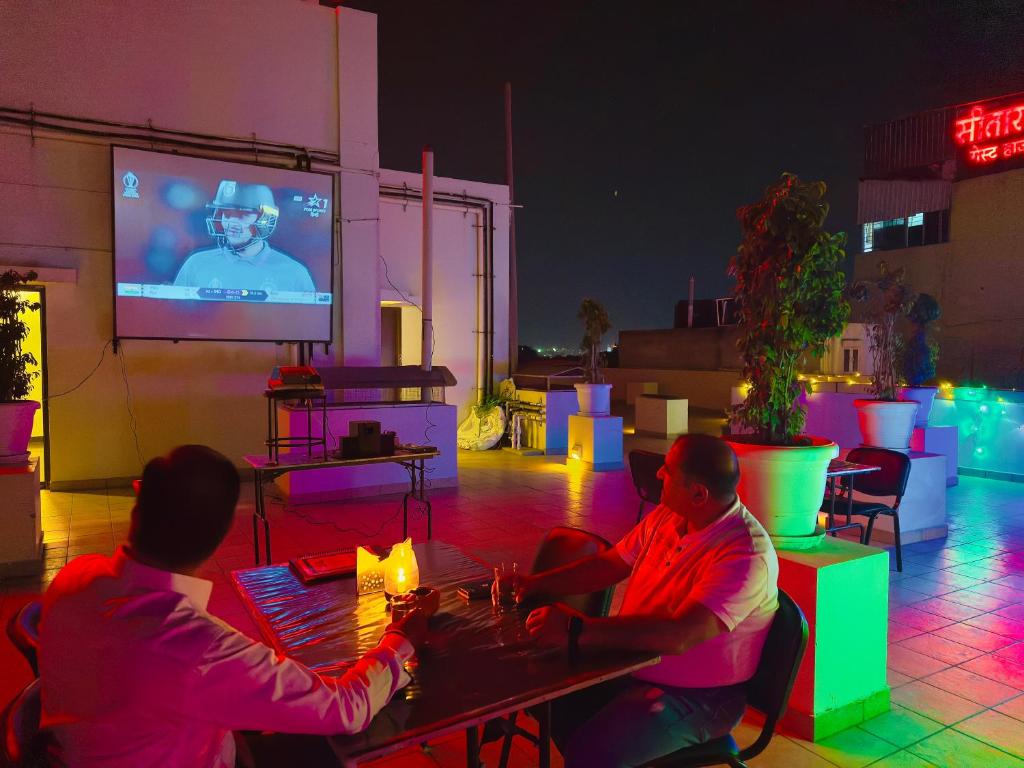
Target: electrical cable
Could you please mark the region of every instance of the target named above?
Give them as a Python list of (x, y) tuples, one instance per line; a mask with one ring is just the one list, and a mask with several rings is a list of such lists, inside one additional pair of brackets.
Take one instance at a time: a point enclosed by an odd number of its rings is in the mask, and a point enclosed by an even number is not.
[(137, 420), (132, 405), (132, 398), (125, 366), (125, 346), (122, 340), (119, 347), (118, 356), (126, 393), (126, 404), (129, 416), (129, 423), (133, 436), (140, 468), (144, 468), (146, 463), (144, 459), (141, 451), (137, 426)]
[(49, 396), (43, 400), (46, 402), (71, 394), (85, 384), (95, 373), (103, 362), (107, 348), (113, 343), (109, 339), (102, 349), (100, 358), (94, 367), (80, 382), (73, 387), (63, 392)]

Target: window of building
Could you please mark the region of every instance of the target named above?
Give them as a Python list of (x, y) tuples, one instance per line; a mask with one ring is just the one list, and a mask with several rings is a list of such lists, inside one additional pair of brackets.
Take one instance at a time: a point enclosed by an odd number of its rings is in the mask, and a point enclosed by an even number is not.
[(843, 348), (843, 373), (857, 373), (859, 370), (859, 348)]
[(867, 223), (863, 224), (863, 235), (862, 244), (864, 253), (875, 251), (890, 250), (947, 242), (949, 238), (948, 230), (949, 210), (931, 212), (917, 213), (908, 217)]

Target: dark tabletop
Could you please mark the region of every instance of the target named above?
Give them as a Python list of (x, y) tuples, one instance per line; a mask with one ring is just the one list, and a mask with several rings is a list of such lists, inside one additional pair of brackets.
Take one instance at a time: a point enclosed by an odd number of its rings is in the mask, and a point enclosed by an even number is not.
[[(428, 640), (406, 667), (414, 678), (374, 720), (368, 731), (352, 737), (334, 737), (335, 748), (349, 755), (378, 755), (487, 716), (496, 715), (646, 666), (657, 661), (656, 654), (631, 652), (580, 653), (571, 657), (565, 648), (543, 649), (530, 641), (522, 623), (526, 617), (515, 608), (497, 613), (488, 600), (468, 602), (457, 595), (457, 585), (490, 577), (489, 569), (452, 546), (436, 540), (415, 545), (421, 584), (441, 590), (441, 609), (431, 620)], [(234, 571), (234, 582), (268, 642), (279, 651), (324, 674), (338, 674), (376, 644), (389, 620), (383, 593), (357, 596), (353, 577), (305, 585), (286, 564)]]
[(859, 474), (864, 474), (881, 470), (880, 466), (856, 463), (838, 459), (831, 460), (826, 473), (826, 477), (835, 477)]

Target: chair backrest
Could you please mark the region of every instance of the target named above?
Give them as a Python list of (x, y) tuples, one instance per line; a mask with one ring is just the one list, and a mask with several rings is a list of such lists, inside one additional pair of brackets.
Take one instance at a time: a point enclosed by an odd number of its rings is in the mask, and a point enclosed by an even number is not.
[(633, 483), (641, 500), (656, 504), (660, 503), (662, 488), (662, 482), (656, 475), (663, 465), (665, 460), (665, 454), (636, 449), (629, 452), (628, 458)]
[(7, 634), (12, 643), (26, 659), (32, 669), (34, 675), (38, 676), (37, 654), (39, 642), (39, 624), (41, 613), (41, 601), (33, 600), (26, 604), (9, 619), (7, 626)]
[(911, 468), (909, 456), (901, 452), (882, 448), (860, 447), (851, 450), (845, 459), (851, 462), (882, 467), (880, 471), (867, 473), (854, 476), (852, 480), (854, 491), (874, 496), (896, 496), (898, 501), (905, 492)]
[[(534, 573), (558, 567), (573, 561), (604, 552), (611, 547), (610, 543), (599, 535), (574, 528), (557, 526), (549, 530), (538, 547), (532, 569)], [(589, 616), (604, 616), (608, 614), (614, 587), (583, 595), (559, 596), (558, 600), (565, 603)]]
[(740, 759), (747, 760), (763, 751), (770, 740), (776, 724), (785, 712), (792, 689), (808, 641), (808, 624), (801, 609), (781, 588), (778, 593), (779, 605), (763, 649), (757, 670), (746, 686), (748, 704), (761, 712), (765, 717), (764, 727), (757, 740), (741, 752)]
[(41, 713), (41, 683), (37, 678), (23, 689), (7, 706), (0, 717), (3, 743), (0, 752), (6, 765), (13, 766), (43, 765), (46, 761), (40, 756), (39, 729)]

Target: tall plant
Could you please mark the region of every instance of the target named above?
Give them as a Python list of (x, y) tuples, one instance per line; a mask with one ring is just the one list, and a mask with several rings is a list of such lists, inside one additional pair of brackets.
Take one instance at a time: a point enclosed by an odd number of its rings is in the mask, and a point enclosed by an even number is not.
[(29, 372), (27, 367), (39, 364), (34, 355), (22, 350), (22, 344), (29, 334), (29, 327), (22, 317), (24, 311), (39, 311), (41, 304), (27, 300), (19, 290), (20, 287), (35, 280), (38, 276), (33, 270), (23, 275), (11, 269), (0, 275), (0, 404), (22, 400), (30, 393), (33, 379), (39, 375), (37, 371)]
[(913, 330), (903, 355), (903, 375), (910, 386), (921, 386), (935, 377), (938, 354), (938, 343), (930, 336), (928, 326), (941, 317), (941, 309), (936, 299), (930, 294), (920, 292), (907, 315)]
[(904, 342), (897, 323), (899, 319), (907, 316), (918, 297), (905, 281), (905, 272), (903, 267), (891, 271), (885, 261), (879, 261), (876, 279), (859, 281), (852, 286), (851, 293), (854, 298), (867, 304), (865, 315), (868, 339), (870, 343), (873, 368), (872, 394), (877, 400), (894, 401), (898, 399), (898, 390), (903, 381), (903, 366)]
[(583, 354), (583, 365), (588, 383), (601, 383), (600, 364), (601, 355), (600, 350), (601, 339), (611, 326), (606, 309), (600, 302), (590, 298), (584, 298), (577, 314), (578, 319), (584, 322), (585, 333), (581, 341), (581, 347)]
[(823, 182), (803, 183), (794, 174), (783, 174), (779, 182), (767, 189), (762, 199), (737, 211), (744, 237), (728, 269), (736, 281), (734, 292), (740, 314), (742, 333), (738, 343), (744, 363), (744, 375), (750, 384), (745, 401), (732, 411), (733, 420), (752, 430), (759, 442), (780, 445), (798, 445), (806, 414), (798, 399), (805, 389), (797, 377), (797, 362), (804, 353), (823, 354), (828, 341), (841, 331), (849, 318), (850, 306), (845, 296), (845, 276), (840, 266), (845, 256), (845, 233), (828, 233), (823, 226), (829, 210)]

